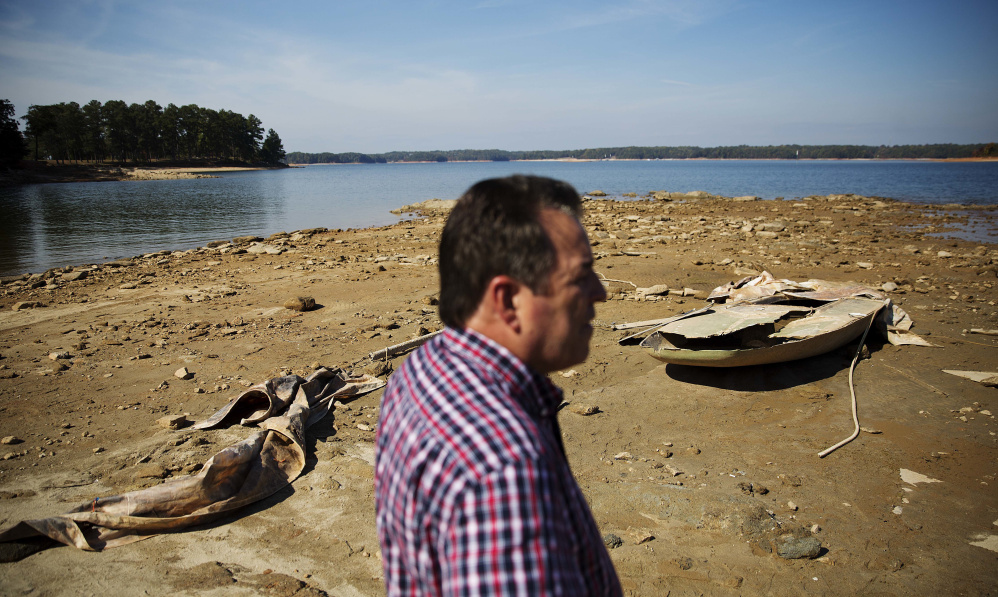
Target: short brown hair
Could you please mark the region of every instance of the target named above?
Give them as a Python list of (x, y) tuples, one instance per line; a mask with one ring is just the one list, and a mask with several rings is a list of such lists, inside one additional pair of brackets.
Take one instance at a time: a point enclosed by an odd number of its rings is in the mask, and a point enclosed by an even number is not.
[(507, 275), (526, 285), (534, 292), (544, 292), (549, 274), (555, 266), (556, 252), (539, 219), (541, 210), (547, 208), (561, 209), (578, 218), (581, 212), (581, 200), (575, 189), (566, 182), (538, 176), (514, 175), (508, 177), (483, 180), (470, 187), (459, 200), (449, 216), (441, 236), (439, 262), (441, 290), (439, 309), (441, 319), (447, 326), (461, 328), (477, 308), (490, 280), (498, 275)]

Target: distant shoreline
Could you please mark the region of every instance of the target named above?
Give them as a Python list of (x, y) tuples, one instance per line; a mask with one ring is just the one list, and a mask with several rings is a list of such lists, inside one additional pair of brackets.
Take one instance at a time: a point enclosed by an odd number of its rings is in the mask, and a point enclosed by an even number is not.
[[(163, 165), (149, 164), (125, 166), (108, 164), (27, 162), (27, 167), (0, 173), (0, 186), (53, 183), (164, 180), (214, 178), (215, 173), (235, 172), (259, 170), (297, 168), (308, 166), (334, 166), (363, 164), (359, 162), (336, 163), (291, 163), (278, 166), (256, 165)], [(675, 158), (629, 159), (623, 158), (597, 159), (564, 157), (560, 158), (511, 160), (507, 162), (539, 163), (548, 162), (583, 163), (607, 161), (619, 162), (672, 161), (750, 161), (754, 162), (831, 161), (873, 162), (884, 161), (940, 162), (964, 163), (971, 162), (998, 162), (997, 157), (971, 158), (895, 158), (891, 159), (871, 158), (804, 158), (797, 160), (774, 158)], [(387, 164), (480, 163), (488, 163), (494, 160), (454, 160), (446, 162), (424, 161), (409, 161), (387, 162)]]
[[(621, 158), (599, 159), (577, 158), (565, 157), (567, 158), (534, 159), (524, 159), (502, 160), (508, 162), (557, 162), (580, 163), (609, 161), (618, 162), (673, 161), (681, 162), (686, 161), (770, 161), (774, 162), (813, 161), (866, 161), (870, 162), (885, 161), (942, 162), (998, 162), (998, 157), (968, 158), (806, 158), (794, 159), (772, 158), (655, 158), (639, 159)], [(360, 162), (287, 163), (289, 167), (356, 165), (417, 164), (452, 163), (481, 163), (500, 162), (500, 160), (449, 160), (445, 162), (427, 161), (399, 161), (367, 164)]]

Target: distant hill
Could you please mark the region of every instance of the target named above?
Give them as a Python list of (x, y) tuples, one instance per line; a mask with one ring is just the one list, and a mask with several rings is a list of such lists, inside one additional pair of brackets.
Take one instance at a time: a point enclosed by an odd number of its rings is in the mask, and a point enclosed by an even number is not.
[(699, 147), (695, 146), (613, 147), (565, 150), (506, 151), (497, 149), (475, 150), (471, 149), (436, 151), (395, 151), (381, 154), (345, 153), (319, 153), (291, 152), (286, 154), (286, 162), (292, 164), (413, 162), (480, 161), (498, 161), (560, 159), (596, 160), (601, 159), (631, 159), (636, 160), (659, 159), (847, 159), (947, 159), (998, 156), (995, 143), (965, 145), (944, 144), (877, 146), (855, 145), (804, 145)]

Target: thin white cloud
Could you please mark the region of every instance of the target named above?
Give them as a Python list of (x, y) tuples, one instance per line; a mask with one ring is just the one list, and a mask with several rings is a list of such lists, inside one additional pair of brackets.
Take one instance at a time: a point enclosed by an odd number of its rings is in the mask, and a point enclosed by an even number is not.
[(663, 17), (679, 28), (687, 28), (699, 25), (729, 10), (732, 3), (725, 0), (718, 1), (678, 0), (632, 0), (605, 6), (596, 11), (570, 14), (564, 19), (563, 24), (568, 29), (599, 27), (622, 22), (653, 17)]

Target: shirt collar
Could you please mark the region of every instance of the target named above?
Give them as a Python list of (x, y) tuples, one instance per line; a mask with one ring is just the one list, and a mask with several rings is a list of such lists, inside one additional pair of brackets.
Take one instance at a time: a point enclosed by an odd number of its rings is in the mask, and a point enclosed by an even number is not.
[(542, 417), (556, 415), (564, 394), (548, 377), (533, 370), (506, 348), (485, 335), (470, 329), (459, 329), (447, 327), (442, 334), (447, 342), (468, 357), (478, 361), (497, 375), (507, 379), (513, 388), (522, 388), (522, 394), (512, 396), (530, 412)]

